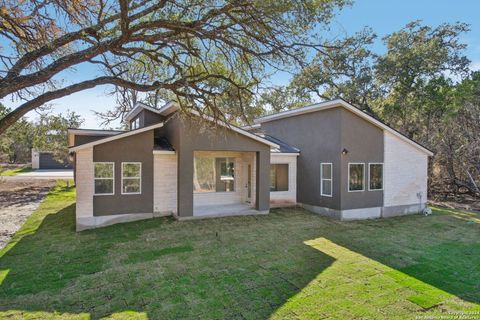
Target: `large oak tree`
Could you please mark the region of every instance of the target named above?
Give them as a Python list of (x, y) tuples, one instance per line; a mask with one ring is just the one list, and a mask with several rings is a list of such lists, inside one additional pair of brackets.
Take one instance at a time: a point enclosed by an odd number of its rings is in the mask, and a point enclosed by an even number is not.
[[(312, 33), (320, 25), (328, 22), (336, 10), (349, 0), (260, 0), (256, 1), (188, 0), (24, 0), (3, 0), (0, 5), (0, 38), (2, 67), (0, 71), (0, 99), (13, 96), (22, 103), (0, 120), (0, 134), (28, 112), (58, 98), (101, 85), (111, 85), (143, 92), (162, 90), (175, 97), (183, 106), (196, 107), (217, 116), (221, 114), (216, 102), (224, 100), (226, 94), (248, 90), (258, 83), (268, 70), (287, 67), (302, 62), (305, 48), (322, 50), (312, 39), (319, 39)], [(98, 67), (99, 72), (88, 79), (76, 82), (64, 77), (66, 69), (83, 68), (87, 63)]]

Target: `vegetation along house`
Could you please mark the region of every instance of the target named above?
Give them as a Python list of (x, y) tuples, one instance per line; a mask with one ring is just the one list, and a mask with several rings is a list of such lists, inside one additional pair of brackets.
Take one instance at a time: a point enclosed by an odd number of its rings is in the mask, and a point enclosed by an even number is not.
[(271, 207), (299, 205), (311, 211), (344, 220), (385, 217), (418, 212), (425, 208), (427, 193), (427, 164), (430, 151), (341, 99), (337, 99), (256, 119), (254, 125), (238, 128), (195, 113), (184, 115), (173, 102), (157, 109), (139, 103), (126, 117), (131, 129), (126, 132), (73, 129), (68, 134), (70, 149), (74, 154), (77, 191), (76, 217), (78, 230), (103, 226), (115, 223), (168, 215), (181, 219), (246, 214), (266, 214)]

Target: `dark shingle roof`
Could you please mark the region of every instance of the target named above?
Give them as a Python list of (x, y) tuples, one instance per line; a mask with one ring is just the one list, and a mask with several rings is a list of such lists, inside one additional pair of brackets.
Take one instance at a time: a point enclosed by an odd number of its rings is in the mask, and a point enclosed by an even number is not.
[(263, 138), (278, 145), (279, 145), (280, 148), (275, 150), (274, 152), (283, 153), (299, 153), (300, 151), (299, 149), (284, 142), (272, 136), (268, 135), (264, 134), (266, 135), (261, 135)]
[(172, 145), (170, 143), (167, 138), (163, 137), (155, 137), (154, 142), (154, 150), (173, 151), (174, 151), (174, 149)]

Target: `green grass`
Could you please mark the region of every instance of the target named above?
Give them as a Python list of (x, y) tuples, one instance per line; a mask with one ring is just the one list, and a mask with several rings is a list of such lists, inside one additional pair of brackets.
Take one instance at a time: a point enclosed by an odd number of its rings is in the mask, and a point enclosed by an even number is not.
[(172, 319), (191, 318), (214, 319), (318, 319), (322, 318), (353, 319), (413, 319), (417, 317), (447, 315), (451, 312), (480, 312), (480, 213), (435, 209), (432, 217), (414, 216), (355, 222), (341, 222), (318, 216), (299, 209), (278, 209), (266, 216), (238, 217), (179, 222), (169, 218), (147, 220), (78, 233), (74, 232), (74, 189), (58, 185), (0, 254), (0, 318), (25, 319), (96, 319), (104, 317), (118, 319)]
[(13, 176), (18, 174), (21, 173), (31, 172), (32, 170), (32, 168), (30, 167), (22, 167), (24, 168), (19, 168), (2, 171), (0, 167), (0, 176)]

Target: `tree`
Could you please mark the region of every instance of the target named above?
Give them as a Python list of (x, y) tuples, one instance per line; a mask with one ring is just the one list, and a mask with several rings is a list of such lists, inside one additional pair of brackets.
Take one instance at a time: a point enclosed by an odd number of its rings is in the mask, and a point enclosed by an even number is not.
[(435, 28), (423, 25), (416, 21), (409, 24), (404, 28), (387, 36), (383, 39), (387, 47), (387, 53), (379, 57), (375, 69), (375, 77), (381, 92), (382, 98), (377, 101), (376, 110), (386, 121), (411, 138), (419, 139), (423, 143), (424, 132), (419, 132), (415, 124), (424, 111), (425, 107), (432, 104), (427, 102), (432, 98), (428, 94), (428, 88), (434, 80), (445, 76), (452, 77), (458, 76), (462, 77), (468, 74), (469, 61), (464, 54), (465, 44), (460, 42), (460, 36), (469, 30), (467, 25), (462, 23), (450, 24), (443, 24)]
[(435, 189), (441, 192), (452, 192), (455, 194), (463, 190), (474, 195), (480, 195), (480, 141), (478, 138), (480, 135), (480, 72), (472, 72), (470, 76), (464, 79), (452, 88), (450, 102), (452, 107), (444, 115), (443, 119), (438, 125), (436, 132), (436, 137), (433, 141), (436, 148), (436, 153), (433, 173), (432, 177)]
[[(0, 137), (0, 162), (19, 163), (24, 163), (29, 161), (31, 157), (31, 150), (33, 143), (33, 139), (34, 133), (32, 124), (23, 118), (18, 121), (3, 134)], [(0, 103), (0, 118), (11, 111)]]
[[(41, 112), (38, 121), (29, 121), (23, 118), (16, 122), (13, 126), (6, 130), (4, 134), (0, 136), (0, 154), (5, 157), (0, 157), (0, 162), (5, 161), (11, 163), (28, 163), (31, 159), (31, 150), (34, 149), (52, 152), (55, 159), (62, 161), (68, 159), (67, 128), (78, 128), (84, 121), (76, 112), (67, 111), (65, 115), (61, 114), (50, 114), (47, 108)], [(4, 114), (8, 113), (9, 109), (0, 104), (0, 117)]]
[(52, 152), (54, 158), (58, 161), (64, 161), (68, 158), (69, 150), (68, 152), (67, 130), (70, 128), (79, 128), (84, 121), (82, 117), (74, 112), (67, 111), (65, 115), (61, 114), (53, 114), (45, 113), (41, 114), (39, 120), (34, 125), (33, 148), (40, 150)]
[(372, 112), (370, 104), (377, 96), (377, 91), (374, 81), (374, 66), (376, 61), (377, 55), (371, 51), (370, 47), (376, 38), (376, 36), (371, 29), (366, 28), (352, 36), (330, 42), (325, 43), (325, 49), (317, 54), (311, 62), (299, 73), (294, 77), (290, 85), (291, 90), (295, 92), (297, 96), (304, 96), (309, 93), (314, 95), (317, 99), (328, 100), (340, 97), (347, 101), (356, 105), (367, 111)]
[[(291, 0), (233, 1), (211, 0), (161, 0), (157, 1), (133, 0), (106, 1), (30, 0), (23, 1), (5, 0), (0, 6), (0, 36), (7, 45), (1, 56), (0, 99), (13, 94), (24, 103), (0, 119), (0, 134), (28, 112), (52, 100), (83, 90), (107, 84), (143, 92), (166, 90), (176, 97), (181, 106), (194, 108), (217, 115), (221, 113), (215, 102), (232, 87), (239, 91), (247, 90), (259, 83), (266, 66), (282, 67), (303, 62), (305, 48), (321, 49), (320, 45), (313, 42), (312, 31), (318, 25), (329, 21), (335, 10), (342, 7), (349, 0)], [(79, 82), (64, 84), (62, 72), (82, 67), (86, 64), (98, 66), (100, 75)]]

